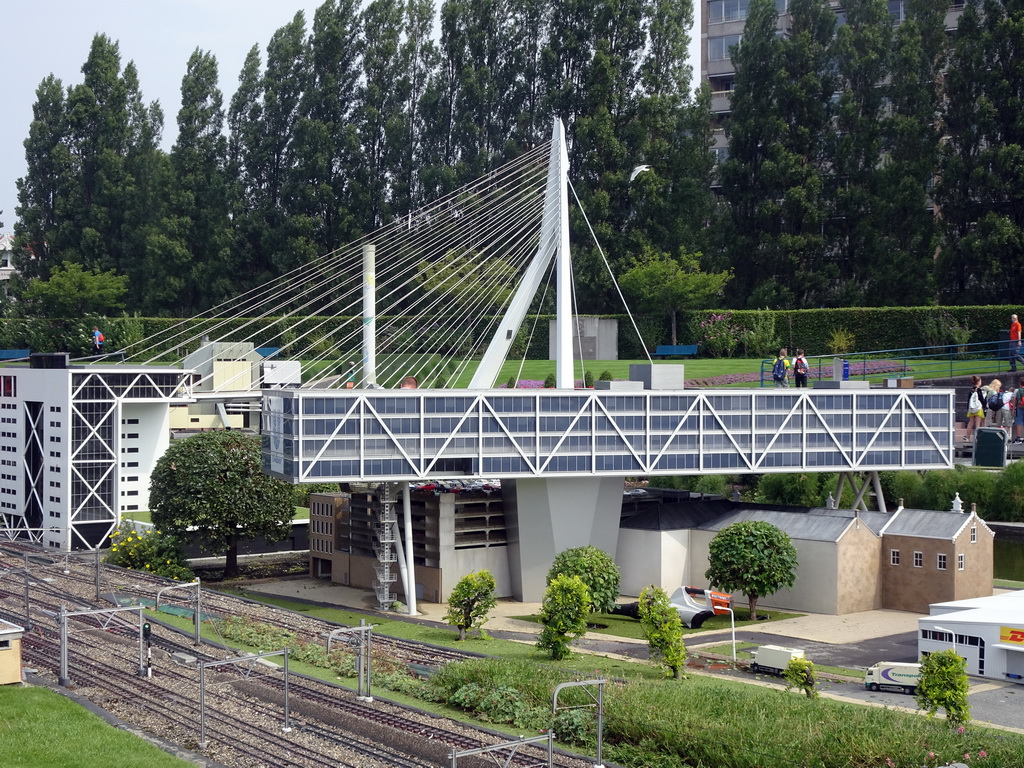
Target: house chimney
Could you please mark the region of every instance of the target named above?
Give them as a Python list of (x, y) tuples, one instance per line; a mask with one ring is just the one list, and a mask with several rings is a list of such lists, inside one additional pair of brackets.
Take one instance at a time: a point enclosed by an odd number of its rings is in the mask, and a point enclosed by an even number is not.
[(904, 507), (904, 501), (903, 497), (898, 499), (898, 504), (897, 508), (894, 513), (894, 514), (900, 512)]
[(977, 509), (977, 504), (976, 502), (972, 502), (971, 507), (971, 513), (976, 515)]

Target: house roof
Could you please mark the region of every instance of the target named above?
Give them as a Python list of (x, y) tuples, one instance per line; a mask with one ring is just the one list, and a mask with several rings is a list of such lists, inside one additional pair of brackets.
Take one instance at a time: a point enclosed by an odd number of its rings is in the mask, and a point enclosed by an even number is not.
[(733, 523), (749, 521), (763, 521), (774, 525), (787, 534), (791, 539), (833, 542), (838, 541), (854, 519), (852, 512), (847, 517), (829, 514), (817, 514), (816, 510), (786, 511), (756, 508), (738, 509), (718, 519), (699, 526), (703, 530), (718, 531)]
[(667, 531), (690, 529), (717, 531), (733, 523), (752, 520), (768, 522), (778, 527), (793, 539), (816, 541), (838, 541), (854, 519), (858, 519), (877, 535), (892, 535), (953, 540), (972, 520), (985, 527), (984, 522), (971, 513), (912, 509), (902, 509), (890, 514), (872, 511), (856, 513), (848, 509), (815, 508), (757, 504), (720, 499), (658, 503), (654, 500), (625, 511), (620, 526), (626, 529)]
[(892, 515), (889, 521), (882, 530), (882, 534), (949, 540), (953, 540), (962, 531), (969, 521), (978, 519), (973, 515), (958, 512), (912, 509), (902, 509)]

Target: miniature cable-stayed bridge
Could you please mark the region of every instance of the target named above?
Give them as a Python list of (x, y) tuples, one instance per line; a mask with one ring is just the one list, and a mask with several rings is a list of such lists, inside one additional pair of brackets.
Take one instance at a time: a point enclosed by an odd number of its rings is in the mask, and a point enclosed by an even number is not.
[[(561, 124), (556, 120), (551, 143), (445, 200), (246, 297), (233, 304), (234, 325), (211, 318), (205, 326), (210, 335), (230, 326), (233, 343), (243, 326), (253, 339), (279, 334), (279, 358), (295, 357), (318, 365), (315, 373), (274, 388), (246, 377), (250, 367), (239, 365), (237, 379), (221, 374), (216, 391), (262, 389), (261, 420), (264, 471), (290, 482), (406, 482), (431, 478), (501, 477), (513, 595), (539, 601), (553, 556), (566, 548), (588, 544), (615, 553), (624, 478), (635, 475), (798, 472), (837, 472), (857, 490), (855, 504), (862, 508), (870, 490), (884, 509), (878, 470), (950, 468), (954, 454), (953, 392), (946, 389), (871, 390), (865, 382), (820, 382), (813, 389), (685, 390), (681, 369), (652, 364), (639, 381), (610, 383), (609, 389), (574, 389), (572, 279), (569, 251), (567, 154)], [(500, 370), (532, 304), (554, 274), (556, 388), (540, 390), (495, 389)], [(458, 377), (471, 359), (480, 360), (467, 389), (418, 388), (419, 384)], [(410, 581), (414, 569), (410, 493), (405, 490), (405, 554)], [(173, 334), (150, 343), (155, 354), (174, 345), (187, 348), (197, 339)], [(383, 389), (378, 382), (399, 380), (387, 364), (402, 365), (412, 388)], [(378, 342), (392, 353), (377, 361)], [(298, 313), (318, 318), (298, 324)], [(386, 504), (398, 503), (389, 487)], [(218, 378), (212, 369), (202, 379)]]

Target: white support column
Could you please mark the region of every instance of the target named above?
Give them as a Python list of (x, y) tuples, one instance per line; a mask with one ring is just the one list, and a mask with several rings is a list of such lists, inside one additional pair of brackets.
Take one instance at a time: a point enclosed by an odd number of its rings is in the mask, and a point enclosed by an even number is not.
[(365, 243), (362, 248), (363, 260), (363, 365), (362, 376), (364, 386), (376, 385), (375, 334), (375, 244)]
[(564, 128), (560, 120), (556, 118), (553, 129), (553, 141), (548, 194), (551, 194), (552, 177), (557, 176), (557, 199), (558, 203), (556, 228), (557, 238), (555, 253), (557, 274), (556, 333), (556, 388), (574, 388), (572, 333), (572, 280), (569, 237), (567, 175), (568, 169), (567, 149), (565, 145)]
[(409, 616), (417, 615), (416, 598), (416, 586), (414, 565), (413, 536), (411, 513), (411, 493), (410, 484), (407, 480), (403, 485), (403, 506), (405, 537), (405, 548), (406, 568), (408, 581), (406, 588), (406, 601), (408, 608)]

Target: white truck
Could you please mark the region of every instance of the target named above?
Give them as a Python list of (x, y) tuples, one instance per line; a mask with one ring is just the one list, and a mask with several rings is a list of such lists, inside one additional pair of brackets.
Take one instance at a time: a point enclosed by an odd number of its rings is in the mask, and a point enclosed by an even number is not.
[(793, 658), (805, 658), (804, 650), (771, 645), (764, 645), (751, 652), (751, 670), (756, 673), (767, 673), (781, 676)]
[(887, 662), (879, 662), (866, 670), (865, 677), (865, 688), (872, 691), (884, 690), (902, 692), (910, 695), (914, 695), (921, 676), (921, 664), (917, 663)]

